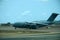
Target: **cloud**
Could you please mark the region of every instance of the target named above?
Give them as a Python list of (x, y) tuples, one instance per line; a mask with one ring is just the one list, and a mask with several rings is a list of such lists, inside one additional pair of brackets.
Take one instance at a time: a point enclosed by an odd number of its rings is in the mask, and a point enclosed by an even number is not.
[(28, 14), (32, 11), (25, 11), (22, 13), (20, 14), (24, 16), (25, 15), (30, 15)]

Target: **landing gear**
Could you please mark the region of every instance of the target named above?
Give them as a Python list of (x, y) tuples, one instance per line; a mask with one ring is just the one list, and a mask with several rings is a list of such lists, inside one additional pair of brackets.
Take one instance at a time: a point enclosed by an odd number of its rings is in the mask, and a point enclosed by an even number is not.
[(15, 28), (16, 30), (16, 27)]

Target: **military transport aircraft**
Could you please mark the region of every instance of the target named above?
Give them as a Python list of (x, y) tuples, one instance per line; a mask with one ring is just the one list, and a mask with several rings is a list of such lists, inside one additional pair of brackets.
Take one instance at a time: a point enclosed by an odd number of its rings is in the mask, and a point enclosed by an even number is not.
[(42, 27), (44, 27), (50, 25), (54, 23), (54, 19), (58, 16), (56, 15), (60, 15), (56, 13), (51, 13), (53, 14), (49, 17), (47, 21), (39, 22), (41, 21), (35, 22), (17, 22), (13, 24), (13, 27), (15, 27), (15, 29), (18, 28), (25, 28), (32, 29), (36, 29)]

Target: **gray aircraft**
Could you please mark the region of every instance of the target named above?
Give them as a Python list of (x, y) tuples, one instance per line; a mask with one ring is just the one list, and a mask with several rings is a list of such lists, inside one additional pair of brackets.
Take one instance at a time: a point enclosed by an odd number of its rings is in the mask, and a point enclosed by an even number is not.
[(35, 22), (18, 22), (13, 24), (13, 27), (15, 27), (15, 29), (18, 28), (25, 28), (32, 29), (36, 29), (42, 27), (44, 27), (50, 25), (54, 23), (54, 19), (58, 16), (56, 15), (60, 15), (56, 13), (52, 13), (52, 14), (48, 19), (47, 21), (39, 22), (41, 21)]

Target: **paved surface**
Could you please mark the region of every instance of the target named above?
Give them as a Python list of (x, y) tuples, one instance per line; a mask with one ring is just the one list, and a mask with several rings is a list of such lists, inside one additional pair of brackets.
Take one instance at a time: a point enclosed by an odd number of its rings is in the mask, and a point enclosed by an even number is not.
[(0, 40), (60, 40), (60, 34), (47, 34), (49, 35), (45, 34), (41, 35), (43, 34), (38, 34), (36, 35), (20, 35), (17, 37), (13, 38), (9, 37), (11, 38), (0, 38)]
[[(50, 28), (48, 29), (44, 28), (40, 28), (42, 29), (33, 30), (29, 30), (32, 31), (47, 31), (51, 33), (47, 33), (43, 34), (45, 33), (35, 34), (27, 34), (23, 33), (25, 34), (20, 34), (20, 32), (18, 33), (3, 33), (5, 32), (1, 33), (0, 34), (0, 40), (60, 40), (60, 33), (59, 35), (60, 31), (60, 28)], [(5, 26), (1, 27), (0, 25), (0, 30), (15, 30), (14, 27), (10, 27), (9, 25), (9, 27)], [(15, 29), (18, 30), (28, 30), (29, 31), (28, 29)]]

